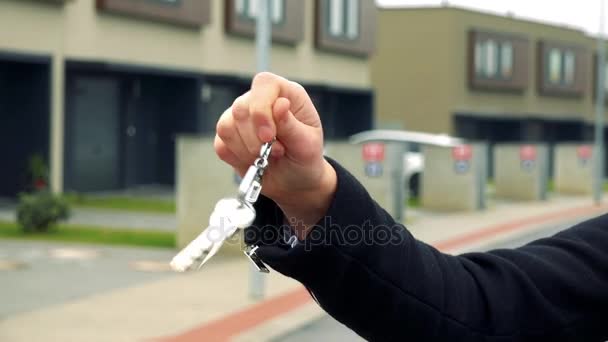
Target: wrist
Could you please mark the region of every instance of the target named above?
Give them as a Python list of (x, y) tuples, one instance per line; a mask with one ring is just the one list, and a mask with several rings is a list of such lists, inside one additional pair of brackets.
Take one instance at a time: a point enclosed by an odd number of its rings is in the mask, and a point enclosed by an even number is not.
[(316, 223), (320, 221), (326, 214), (333, 200), (337, 185), (337, 176), (333, 167), (323, 158), (323, 169), (318, 184), (315, 188), (306, 191), (290, 193), (288, 197), (281, 201), (276, 202), (283, 212), (288, 222), (294, 229), (299, 239), (304, 240), (308, 233)]

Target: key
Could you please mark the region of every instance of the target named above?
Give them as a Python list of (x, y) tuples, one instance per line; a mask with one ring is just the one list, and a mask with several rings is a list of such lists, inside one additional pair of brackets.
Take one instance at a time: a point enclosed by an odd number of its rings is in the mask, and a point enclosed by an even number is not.
[(251, 225), (255, 217), (255, 211), (252, 206), (235, 198), (221, 199), (216, 205), (209, 221), (209, 226), (196, 238), (174, 257), (170, 264), (173, 270), (180, 272), (184, 272), (193, 268), (196, 263), (200, 262), (198, 268), (202, 267), (205, 263), (219, 251), (225, 240), (231, 237), (236, 233), (238, 229), (243, 229)]
[[(268, 158), (270, 157), (273, 141), (262, 145), (259, 156), (248, 170), (239, 186), (236, 198), (222, 199), (217, 203), (209, 220), (209, 226), (197, 237), (173, 258), (170, 265), (173, 270), (180, 272), (184, 272), (193, 268), (196, 263), (200, 262), (198, 268), (202, 267), (208, 260), (216, 254), (226, 239), (230, 238), (240, 229), (244, 229), (251, 225), (256, 217), (256, 213), (253, 205), (257, 200), (262, 189), (262, 177), (268, 165)], [(257, 246), (247, 246), (244, 250), (245, 255), (249, 258), (260, 272), (269, 273), (268, 269), (256, 254)]]

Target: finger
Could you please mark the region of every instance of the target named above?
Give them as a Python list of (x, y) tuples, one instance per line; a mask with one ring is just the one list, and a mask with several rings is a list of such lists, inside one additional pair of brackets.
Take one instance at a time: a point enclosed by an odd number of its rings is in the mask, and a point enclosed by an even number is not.
[(275, 141), (272, 146), (271, 155), (272, 157), (276, 158), (280, 158), (284, 156), (285, 154), (285, 148), (283, 144), (279, 141)]
[(250, 104), (254, 96), (252, 92), (249, 92), (236, 99), (232, 107), (232, 115), (238, 134), (241, 138), (249, 155), (248, 159), (257, 156), (259, 153), (262, 142), (257, 136), (256, 131), (250, 112), (251, 105)]
[(291, 108), (291, 104), (289, 100), (281, 97), (275, 103), (273, 107), (273, 116), (277, 129), (277, 138), (284, 146), (297, 146), (309, 143), (310, 137), (312, 136), (310, 130), (315, 128), (306, 125), (298, 120), (297, 120), (290, 109)]
[(281, 89), (278, 76), (267, 72), (256, 74), (252, 82), (251, 91), (251, 101), (249, 105), (249, 109), (255, 129), (256, 135), (260, 141), (269, 141), (273, 139), (276, 133), (275, 126), (272, 117), (272, 107), (279, 96)]
[[(299, 112), (307, 106), (313, 106), (310, 98), (302, 86), (277, 75), (268, 72), (264, 72), (256, 75), (253, 80), (251, 90), (251, 94), (250, 113), (252, 117), (258, 138), (262, 141), (270, 141), (276, 134), (276, 129), (274, 121), (272, 119), (272, 107), (279, 97), (285, 97), (290, 101), (293, 114)], [(312, 120), (315, 118), (304, 118), (310, 122), (309, 125), (314, 125), (319, 126), (318, 120)], [(312, 112), (314, 108), (306, 108), (306, 111)]]
[(217, 136), (222, 140), (228, 149), (240, 159), (242, 163), (247, 163), (251, 161), (252, 157), (244, 142), (240, 136), (232, 113), (233, 109), (231, 107), (224, 112), (220, 118), (216, 127)]
[(228, 164), (233, 167), (243, 167), (244, 163), (236, 154), (229, 149), (224, 141), (216, 134), (214, 141), (214, 148), (216, 153), (220, 159)]

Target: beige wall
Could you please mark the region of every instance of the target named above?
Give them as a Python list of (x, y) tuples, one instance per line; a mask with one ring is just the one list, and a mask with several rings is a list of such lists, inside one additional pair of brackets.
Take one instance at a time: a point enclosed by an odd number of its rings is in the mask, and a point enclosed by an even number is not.
[(425, 131), (435, 133), (449, 133), (451, 124), (446, 115), (450, 103), (448, 95), (450, 90), (448, 80), (451, 74), (449, 61), (451, 53), (449, 44), (445, 44), (450, 33), (453, 20), (447, 12), (420, 11), (413, 15), (404, 16), (401, 10), (384, 10), (379, 11), (377, 42), (377, 50), (371, 61), (372, 82), (376, 92), (375, 112), (380, 126), (398, 123), (405, 129)]
[[(400, 125), (406, 129), (419, 130), (435, 133), (453, 133), (452, 112), (476, 112), (491, 116), (503, 116), (506, 112), (518, 116), (538, 116), (547, 114), (554, 118), (574, 118), (591, 122), (594, 112), (592, 91), (594, 82), (590, 79), (585, 96), (581, 98), (563, 98), (539, 96), (536, 83), (537, 65), (537, 51), (536, 44), (539, 39), (557, 40), (580, 45), (593, 49), (595, 41), (580, 31), (528, 21), (448, 7), (446, 8), (384, 9), (379, 11), (377, 51), (370, 64), (372, 83), (376, 91), (376, 111), (379, 124)], [(472, 28), (478, 28), (522, 34), (529, 38), (529, 86), (523, 94), (511, 94), (503, 92), (474, 91), (469, 89), (467, 77), (467, 31)]]
[[(64, 6), (17, 0), (0, 0), (0, 23), (11, 30), (0, 30), (0, 50), (14, 50), (26, 52), (52, 53), (62, 51), (66, 58), (124, 63), (206, 72), (251, 75), (255, 73), (255, 40), (229, 36), (224, 33), (224, 5), (222, 0), (213, 0), (211, 25), (197, 29), (177, 26), (148, 20), (96, 12), (94, 0), (76, 0), (68, 2)], [(294, 47), (275, 44), (271, 54), (271, 70), (297, 80), (363, 88), (368, 88), (370, 84), (367, 59), (316, 51), (313, 44), (314, 24), (313, 17), (314, 1), (306, 1), (305, 40)]]

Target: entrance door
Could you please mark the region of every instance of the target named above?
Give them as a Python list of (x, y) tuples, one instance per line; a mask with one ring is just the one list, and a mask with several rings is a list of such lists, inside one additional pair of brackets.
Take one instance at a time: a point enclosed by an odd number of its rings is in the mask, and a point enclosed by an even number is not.
[(119, 167), (120, 159), (119, 147), (120, 143), (119, 97), (120, 93), (119, 81), (113, 78), (91, 77), (77, 77), (74, 81), (74, 95), (72, 104), (71, 127), (71, 139), (70, 143), (72, 167), (71, 172), (72, 179), (68, 182), (75, 191), (94, 191), (116, 189), (121, 186)]
[(19, 192), (32, 189), (32, 181), (28, 164), (30, 159), (35, 156), (41, 157), (48, 166), (49, 119), (50, 115), (49, 88), (49, 62), (36, 63), (5, 61), (0, 61), (0, 154), (4, 160), (0, 165), (0, 196), (14, 197)]

